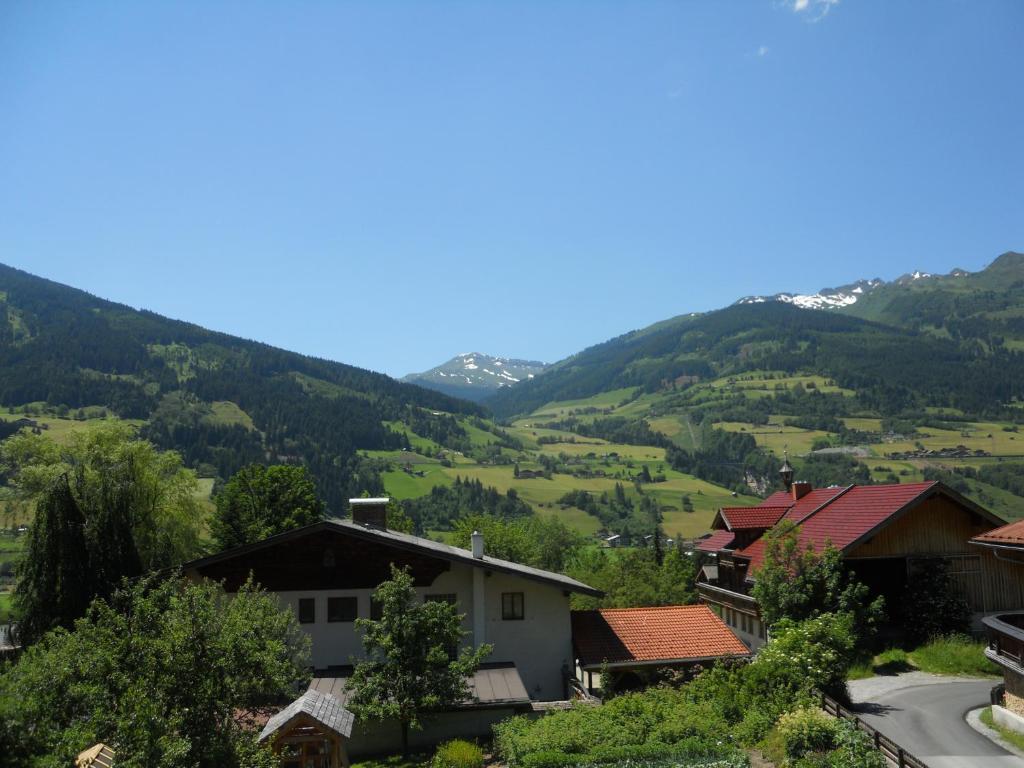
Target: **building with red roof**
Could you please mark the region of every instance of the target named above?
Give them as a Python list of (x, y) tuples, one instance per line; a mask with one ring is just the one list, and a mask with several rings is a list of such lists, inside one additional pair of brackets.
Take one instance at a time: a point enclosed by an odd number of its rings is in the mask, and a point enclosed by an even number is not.
[[(702, 568), (697, 588), (703, 602), (716, 611), (744, 642), (754, 649), (764, 642), (766, 633), (751, 589), (765, 558), (766, 532), (782, 524), (795, 525), (800, 546), (821, 552), (829, 545), (839, 549), (847, 566), (875, 593), (885, 596), (891, 620), (897, 621), (900, 598), (910, 575), (923, 563), (943, 560), (977, 615), (1024, 606), (1022, 579), (993, 550), (969, 545), (990, 543), (1004, 521), (940, 482), (879, 485), (854, 485), (814, 489), (807, 483), (791, 482), (788, 490), (775, 493), (755, 507), (721, 509), (712, 522), (713, 533), (697, 547), (715, 560), (712, 568)], [(1003, 535), (1018, 537), (1024, 563), (1024, 525)]]
[(707, 664), (726, 658), (747, 657), (750, 651), (707, 605), (681, 605), (673, 606), (572, 611), (573, 644), (578, 666), (591, 679), (594, 672), (608, 670), (616, 675), (616, 690), (641, 685), (646, 678), (645, 671), (660, 668), (690, 668), (698, 664)]

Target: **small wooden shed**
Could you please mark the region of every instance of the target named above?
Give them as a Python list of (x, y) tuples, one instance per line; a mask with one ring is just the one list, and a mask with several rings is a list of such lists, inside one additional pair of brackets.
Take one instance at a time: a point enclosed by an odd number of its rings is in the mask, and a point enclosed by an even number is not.
[(110, 768), (114, 765), (115, 751), (103, 743), (99, 743), (83, 751), (76, 757), (75, 764), (76, 768)]
[(259, 738), (259, 742), (269, 742), (273, 751), (280, 757), (282, 768), (348, 768), (349, 764), (346, 742), (350, 738), (354, 721), (353, 713), (344, 708), (340, 700), (333, 695), (310, 689), (278, 713), (269, 719)]

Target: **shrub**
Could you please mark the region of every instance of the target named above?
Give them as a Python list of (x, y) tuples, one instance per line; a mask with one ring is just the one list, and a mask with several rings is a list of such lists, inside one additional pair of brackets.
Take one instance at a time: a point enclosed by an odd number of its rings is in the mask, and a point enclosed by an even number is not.
[(826, 752), (836, 747), (837, 729), (837, 721), (820, 710), (811, 708), (804, 708), (783, 715), (779, 718), (776, 728), (785, 757), (792, 759), (799, 758), (809, 753)]
[(853, 721), (843, 719), (837, 722), (836, 735), (836, 747), (829, 755), (829, 768), (887, 768), (887, 762), (882, 753), (875, 749), (871, 737), (866, 733), (860, 730)]
[(443, 743), (439, 746), (431, 762), (431, 768), (482, 768), (484, 764), (484, 756), (480, 747), (473, 743), (457, 739)]
[(533, 768), (557, 768), (561, 766), (599, 762), (620, 762), (627, 759), (654, 758), (673, 752), (672, 747), (691, 755), (721, 756), (730, 754), (731, 744), (721, 744), (729, 725), (708, 702), (696, 701), (684, 691), (662, 687), (619, 696), (598, 707), (580, 705), (532, 721), (524, 717), (513, 718), (494, 725), (496, 749), (509, 765)]
[(773, 629), (773, 638), (760, 652), (750, 667), (752, 675), (767, 689), (785, 688), (794, 692), (820, 689), (839, 698), (846, 698), (845, 678), (855, 658), (855, 633), (853, 627), (854, 616), (848, 613), (826, 614), (800, 622), (781, 620)]

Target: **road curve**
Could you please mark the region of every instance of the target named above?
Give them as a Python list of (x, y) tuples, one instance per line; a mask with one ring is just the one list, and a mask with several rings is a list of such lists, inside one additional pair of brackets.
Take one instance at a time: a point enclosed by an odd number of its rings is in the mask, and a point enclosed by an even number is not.
[(965, 720), (966, 712), (989, 704), (989, 692), (996, 681), (992, 679), (942, 677), (913, 673), (885, 679), (874, 679), (850, 682), (851, 695), (863, 720), (925, 762), (931, 768), (1024, 768), (1024, 761), (1010, 753), (973, 729)]

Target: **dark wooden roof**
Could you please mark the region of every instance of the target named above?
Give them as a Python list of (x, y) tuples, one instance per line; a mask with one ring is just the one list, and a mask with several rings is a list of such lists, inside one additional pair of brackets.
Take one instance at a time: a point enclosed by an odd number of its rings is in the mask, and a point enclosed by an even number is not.
[[(507, 662), (496, 662), (482, 665), (471, 678), (467, 680), (471, 694), (471, 700), (462, 703), (459, 707), (530, 704), (530, 697), (514, 664)], [(343, 705), (348, 702), (350, 694), (346, 686), (350, 670), (339, 670), (333, 673), (329, 670), (315, 675), (310, 684), (310, 690), (336, 698)]]
[(324, 728), (342, 737), (348, 738), (351, 734), (354, 721), (354, 714), (346, 709), (338, 698), (330, 694), (309, 689), (301, 696), (268, 720), (259, 737), (259, 741), (265, 741), (301, 715), (305, 715), (311, 718)]
[[(335, 518), (305, 526), (270, 537), (259, 542), (230, 549), (223, 552), (186, 563), (182, 567), (185, 572), (193, 570), (216, 578), (223, 578), (220, 566), (276, 546), (318, 534), (334, 534), (353, 540), (377, 545), (446, 563), (454, 562), (484, 569), (516, 575), (568, 591), (595, 596), (604, 596), (602, 591), (564, 575), (488, 556), (476, 559), (470, 551), (400, 532), (364, 526), (350, 521)], [(264, 587), (275, 589), (270, 584), (263, 582)], [(370, 587), (385, 579), (377, 579)], [(233, 588), (230, 578), (228, 588)]]

